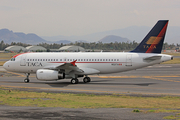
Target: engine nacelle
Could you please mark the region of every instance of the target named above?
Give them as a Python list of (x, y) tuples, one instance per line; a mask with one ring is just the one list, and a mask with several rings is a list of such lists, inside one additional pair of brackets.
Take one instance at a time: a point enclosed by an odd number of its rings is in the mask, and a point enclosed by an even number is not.
[(53, 80), (64, 79), (65, 78), (65, 74), (63, 73), (59, 74), (61, 73), (58, 73), (58, 71), (46, 69), (40, 69), (36, 71), (36, 76), (38, 80), (50, 81)]

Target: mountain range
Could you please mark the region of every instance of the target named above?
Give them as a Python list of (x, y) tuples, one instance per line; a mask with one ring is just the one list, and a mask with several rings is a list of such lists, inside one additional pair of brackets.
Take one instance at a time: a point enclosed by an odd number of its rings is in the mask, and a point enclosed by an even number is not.
[(14, 34), (14, 32), (7, 29), (1, 29), (0, 32), (0, 42), (2, 39), (5, 43), (18, 42), (32, 44), (36, 43), (35, 44), (44, 42), (48, 42), (35, 34), (32, 33), (26, 34), (18, 32), (15, 32)]
[(123, 42), (131, 42), (129, 39), (120, 37), (121, 36), (109, 35), (99, 40), (98, 42), (107, 43), (113, 42), (111, 43), (120, 42), (118, 41)]
[[(95, 33), (82, 36), (50, 36), (52, 37), (46, 36), (41, 36), (41, 37), (33, 33), (26, 34), (22, 32), (14, 32), (7, 29), (1, 29), (0, 32), (0, 41), (2, 40), (6, 43), (16, 42), (20, 42), (34, 45), (40, 43), (55, 43), (62, 44), (60, 43), (67, 44), (73, 42), (100, 42), (104, 43), (117, 42), (127, 42), (133, 41), (140, 42), (147, 34), (150, 31), (151, 27), (141, 26), (133, 26), (122, 29), (112, 30), (108, 31), (100, 32)], [(180, 27), (176, 27), (170, 26), (167, 30), (165, 42), (170, 43), (180, 43), (179, 41), (180, 35), (179, 36), (180, 28)]]
[[(126, 38), (131, 41), (141, 42), (142, 40), (148, 33), (151, 29), (153, 27), (141, 26), (131, 26), (126, 28), (113, 30), (100, 32), (90, 34), (82, 36), (60, 36), (62, 35), (56, 36), (50, 36), (52, 37), (46, 36), (42, 36), (43, 39), (50, 41), (67, 40), (74, 42), (80, 40), (84, 40), (88, 42), (96, 42), (107, 36), (112, 35), (118, 36), (124, 38)], [(165, 42), (172, 44), (172, 43), (176, 44), (177, 42), (179, 45), (180, 41), (179, 39), (180, 37), (180, 27), (174, 26), (169, 26), (167, 29), (165, 40)]]

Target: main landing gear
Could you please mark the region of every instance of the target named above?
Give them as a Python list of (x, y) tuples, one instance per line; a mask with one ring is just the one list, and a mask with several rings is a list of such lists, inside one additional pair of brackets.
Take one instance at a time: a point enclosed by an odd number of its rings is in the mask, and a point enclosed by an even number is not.
[(90, 82), (91, 81), (90, 77), (84, 77), (83, 79), (84, 83)]
[[(76, 78), (72, 78), (71, 80), (71, 84), (78, 84), (79, 82), (80, 81)], [(83, 80), (84, 83), (87, 83), (91, 81), (90, 77), (84, 77)]]
[(72, 78), (71, 80), (71, 84), (78, 84), (79, 82), (80, 81), (76, 78)]
[(29, 81), (29, 77), (30, 73), (26, 73), (26, 77), (27, 76), (24, 80), (25, 83), (28, 83)]

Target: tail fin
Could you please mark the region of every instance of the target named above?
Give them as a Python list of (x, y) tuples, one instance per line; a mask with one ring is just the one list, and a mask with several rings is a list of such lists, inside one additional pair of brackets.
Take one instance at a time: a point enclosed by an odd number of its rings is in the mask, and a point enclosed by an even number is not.
[(139, 45), (132, 51), (131, 52), (147, 53), (161, 53), (164, 40), (165, 36), (168, 23), (168, 20), (159, 20), (156, 24), (147, 35)]

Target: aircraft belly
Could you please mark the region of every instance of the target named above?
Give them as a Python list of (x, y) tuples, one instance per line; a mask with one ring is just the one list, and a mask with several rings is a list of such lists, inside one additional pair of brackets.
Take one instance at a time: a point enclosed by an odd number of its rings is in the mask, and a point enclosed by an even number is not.
[(119, 64), (115, 63), (111, 64), (113, 63), (94, 63), (92, 64), (85, 64), (77, 65), (84, 68), (92, 68), (97, 70), (100, 71), (101, 74), (111, 73), (116, 72), (120, 72), (124, 70), (124, 69), (128, 69), (127, 70), (131, 68), (127, 68), (125, 65), (121, 64), (117, 63)]

